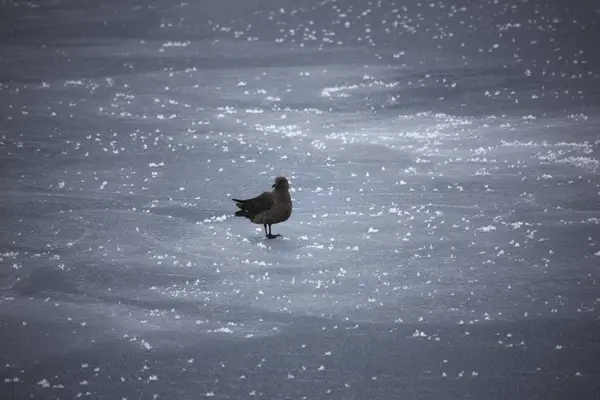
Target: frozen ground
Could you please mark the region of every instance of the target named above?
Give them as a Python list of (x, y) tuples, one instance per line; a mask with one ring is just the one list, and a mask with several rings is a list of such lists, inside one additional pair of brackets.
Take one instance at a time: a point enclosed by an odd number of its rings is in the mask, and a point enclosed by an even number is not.
[[(3, 1), (0, 7), (0, 381), (1, 399), (153, 399), (457, 399), (596, 399), (600, 392), (600, 150), (599, 7), (588, 2), (530, 1), (340, 1), (208, 0), (194, 2)], [(278, 173), (290, 177), (295, 205), (291, 220), (274, 228), (285, 240), (264, 241), (261, 228), (231, 217), (235, 207), (229, 196), (250, 196), (268, 188)]]

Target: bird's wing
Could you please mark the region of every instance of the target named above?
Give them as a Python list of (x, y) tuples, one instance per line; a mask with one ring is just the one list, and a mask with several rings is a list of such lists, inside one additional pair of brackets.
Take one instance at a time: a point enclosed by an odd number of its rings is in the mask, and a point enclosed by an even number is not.
[(274, 206), (275, 202), (275, 195), (271, 192), (263, 192), (262, 194), (256, 197), (250, 199), (244, 200), (239, 200), (233, 199), (236, 201), (236, 205), (241, 209), (249, 212), (252, 214), (258, 214), (270, 210)]

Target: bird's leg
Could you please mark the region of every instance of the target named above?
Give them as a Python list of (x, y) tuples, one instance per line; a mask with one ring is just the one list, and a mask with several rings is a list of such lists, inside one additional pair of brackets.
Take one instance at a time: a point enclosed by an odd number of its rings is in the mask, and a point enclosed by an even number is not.
[(263, 224), (264, 226), (265, 232), (265, 236), (268, 237), (269, 235), (267, 232), (267, 224)]
[(283, 236), (279, 234), (273, 235), (271, 232), (271, 224), (269, 224), (269, 231), (267, 235), (268, 240), (269, 239), (273, 239), (281, 236)]

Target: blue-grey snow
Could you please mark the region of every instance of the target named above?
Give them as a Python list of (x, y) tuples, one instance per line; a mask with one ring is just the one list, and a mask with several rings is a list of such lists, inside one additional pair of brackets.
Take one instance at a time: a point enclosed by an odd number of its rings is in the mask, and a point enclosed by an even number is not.
[[(391, 399), (593, 399), (600, 393), (600, 199), (600, 4), (551, 0), (414, 1), (392, 0), (226, 0), (180, 1), (2, 0), (0, 10), (0, 399)], [(276, 175), (288, 177), (294, 206), (290, 219), (276, 226), (279, 239), (265, 240), (263, 227), (235, 217), (232, 196), (250, 196), (269, 189)]]

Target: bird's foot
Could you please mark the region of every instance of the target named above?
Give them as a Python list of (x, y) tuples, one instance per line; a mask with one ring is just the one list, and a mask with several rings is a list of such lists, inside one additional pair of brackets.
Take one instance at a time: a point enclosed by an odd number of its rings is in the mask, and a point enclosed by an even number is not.
[(268, 239), (273, 239), (278, 237), (282, 237), (282, 235), (280, 234), (274, 234), (276, 235), (271, 234), (267, 234), (266, 237)]

